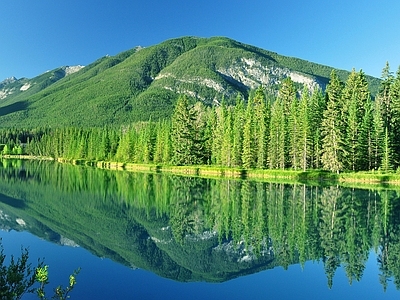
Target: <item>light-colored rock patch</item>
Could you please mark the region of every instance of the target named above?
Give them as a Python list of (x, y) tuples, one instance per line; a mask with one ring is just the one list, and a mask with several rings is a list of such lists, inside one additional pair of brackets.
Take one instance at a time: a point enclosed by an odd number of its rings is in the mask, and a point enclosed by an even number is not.
[(69, 66), (65, 67), (65, 75), (67, 76), (76, 72), (77, 72), (83, 68), (84, 68), (84, 66), (78, 65), (76, 66)]
[(21, 91), (25, 91), (29, 89), (31, 86), (31, 84), (29, 83), (25, 83), (20, 89)]
[(60, 244), (63, 245), (71, 247), (79, 247), (79, 245), (72, 240), (65, 237), (61, 236), (60, 240)]
[(17, 218), (16, 221), (18, 225), (22, 226), (26, 226), (26, 222), (22, 219), (21, 218)]

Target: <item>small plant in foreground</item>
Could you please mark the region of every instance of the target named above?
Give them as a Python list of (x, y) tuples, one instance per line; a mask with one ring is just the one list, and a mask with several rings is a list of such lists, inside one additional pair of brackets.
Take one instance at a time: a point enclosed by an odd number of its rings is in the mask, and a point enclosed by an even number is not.
[[(6, 256), (0, 239), (0, 299), (9, 300), (21, 299), (25, 293), (36, 293), (39, 298), (43, 300), (46, 299), (45, 287), (49, 283), (48, 276), (48, 266), (44, 264), (43, 260), (39, 259), (36, 267), (32, 267), (32, 263), (28, 263), (29, 257), (29, 252), (26, 248), (21, 250), (21, 256), (16, 259), (12, 256), (8, 266), (5, 265), (5, 260)], [(76, 284), (76, 277), (80, 270), (78, 267), (69, 278), (69, 284), (65, 289), (61, 285), (54, 289), (54, 294), (51, 299), (65, 300), (69, 298), (69, 294), (73, 289)], [(39, 287), (35, 287), (35, 284), (39, 284)]]

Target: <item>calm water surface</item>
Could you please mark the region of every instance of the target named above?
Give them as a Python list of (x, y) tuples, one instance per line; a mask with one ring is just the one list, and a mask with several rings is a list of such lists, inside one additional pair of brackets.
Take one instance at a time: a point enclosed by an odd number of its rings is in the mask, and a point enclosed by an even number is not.
[[(118, 172), (44, 162), (3, 161), (0, 165), (0, 234), (6, 254), (18, 256), (22, 246), (29, 248), (32, 263), (43, 257), (49, 268), (51, 288), (59, 284), (67, 285), (69, 273), (81, 266), (77, 286), (71, 294), (71, 299), (269, 299), (274, 296), (280, 299), (396, 299), (400, 297), (400, 212), (399, 191), (382, 189), (364, 190), (231, 180), (218, 180), (157, 174)], [(23, 299), (36, 299), (28, 295)]]

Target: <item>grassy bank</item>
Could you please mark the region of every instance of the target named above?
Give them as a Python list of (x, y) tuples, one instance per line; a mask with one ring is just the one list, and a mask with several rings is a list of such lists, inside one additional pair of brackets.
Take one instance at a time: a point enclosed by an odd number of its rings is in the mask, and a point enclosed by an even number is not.
[[(231, 168), (219, 166), (200, 165), (190, 166), (178, 166), (150, 164), (141, 164), (101, 161), (69, 160), (60, 158), (56, 160), (61, 163), (69, 163), (77, 165), (83, 165), (105, 169), (136, 172), (169, 173), (190, 176), (196, 176), (216, 178), (226, 178), (247, 179), (272, 182), (303, 183), (310, 184), (327, 184), (331, 185), (334, 184), (352, 187), (377, 187), (377, 186), (398, 188), (400, 185), (400, 173), (382, 173), (378, 171), (374, 172), (344, 172), (338, 174), (323, 170), (309, 170), (305, 171), (295, 170), (275, 170), (253, 169)], [(1, 157), (8, 159), (38, 159), (49, 160), (53, 158), (45, 157), (35, 157), (23, 155), (9, 155)]]
[(218, 178), (228, 178), (247, 179), (274, 182), (302, 183), (313, 184), (336, 184), (345, 186), (360, 187), (374, 187), (378, 186), (389, 187), (400, 187), (400, 174), (396, 173), (388, 173), (384, 174), (379, 172), (344, 172), (338, 174), (323, 170), (309, 170), (305, 171), (293, 170), (272, 170), (252, 169), (248, 170), (239, 168), (232, 168), (213, 166), (173, 166), (169, 165), (118, 163), (99, 162), (96, 166), (101, 168), (121, 170), (134, 171), (164, 173), (172, 173), (174, 174)]

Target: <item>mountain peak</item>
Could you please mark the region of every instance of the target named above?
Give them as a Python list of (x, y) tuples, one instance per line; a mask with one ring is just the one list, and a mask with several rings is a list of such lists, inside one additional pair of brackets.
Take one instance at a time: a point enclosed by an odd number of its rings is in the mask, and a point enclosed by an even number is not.
[(13, 76), (12, 76), (8, 78), (7, 78), (4, 80), (0, 82), (0, 85), (4, 85), (8, 84), (13, 83), (18, 80), (17, 79), (17, 78)]

